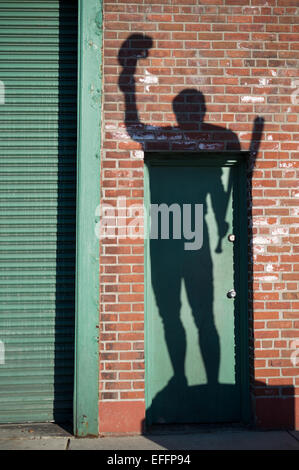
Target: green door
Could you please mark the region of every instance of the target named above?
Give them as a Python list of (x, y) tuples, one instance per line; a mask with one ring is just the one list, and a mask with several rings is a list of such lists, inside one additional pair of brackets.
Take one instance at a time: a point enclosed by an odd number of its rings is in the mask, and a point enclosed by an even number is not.
[[(240, 244), (239, 216), (240, 202), (238, 194), (239, 166), (235, 161), (221, 160), (211, 157), (205, 160), (200, 159), (196, 162), (155, 160), (148, 163), (147, 168), (146, 189), (148, 210), (151, 214), (151, 232), (146, 247), (147, 281), (146, 306), (147, 349), (146, 354), (147, 382), (147, 419), (149, 423), (199, 423), (236, 422), (241, 420), (240, 328), (239, 248)], [(236, 297), (230, 292), (233, 288), (236, 292)]]
[(72, 417), (73, 374), (75, 257), (76, 161), (77, 1), (61, 1), (57, 0), (41, 1), (6, 1), (0, 0), (0, 76), (5, 92), (5, 102), (0, 104), (0, 180), (0, 341), (2, 353), (0, 363), (0, 423), (54, 421), (65, 421)]

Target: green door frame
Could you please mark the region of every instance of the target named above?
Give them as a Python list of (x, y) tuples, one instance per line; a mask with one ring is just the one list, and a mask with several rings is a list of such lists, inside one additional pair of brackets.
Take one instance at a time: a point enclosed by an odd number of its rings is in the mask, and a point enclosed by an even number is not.
[(96, 221), (95, 212), (100, 200), (100, 154), (101, 136), (102, 58), (102, 0), (78, 0), (78, 113), (77, 144), (77, 210), (76, 233), (76, 279), (75, 338), (74, 416), (74, 434), (81, 437), (98, 435), (99, 370), (99, 344), (98, 340), (99, 310), (99, 241), (95, 234), (95, 227)]
[[(241, 417), (242, 423), (246, 424), (250, 422), (251, 414), (249, 380), (249, 370), (248, 299), (248, 242), (247, 219), (247, 190), (246, 161), (249, 157), (249, 153), (245, 151), (240, 152), (229, 152), (225, 153), (207, 152), (187, 152), (183, 153), (179, 152), (175, 153), (163, 152), (145, 152), (144, 200), (145, 207), (149, 209), (150, 199), (149, 168), (151, 165), (160, 166), (235, 166), (237, 170), (238, 187), (236, 189), (236, 195), (238, 199), (237, 208), (239, 219), (239, 229), (236, 235), (242, 241), (239, 245), (238, 260), (238, 282), (240, 294), (238, 297), (238, 309), (240, 317), (239, 328), (240, 341), (239, 362), (241, 393), (240, 399), (241, 403)], [(148, 312), (150, 307), (149, 291), (148, 284), (150, 276), (149, 241), (149, 210), (147, 210), (147, 220), (145, 225), (147, 229), (145, 240), (145, 349), (145, 395), (146, 409), (150, 409), (150, 393), (149, 389), (150, 385), (149, 376), (150, 363), (149, 350), (149, 340), (150, 320)], [(146, 415), (146, 422), (147, 426), (151, 426), (151, 416), (149, 411)]]

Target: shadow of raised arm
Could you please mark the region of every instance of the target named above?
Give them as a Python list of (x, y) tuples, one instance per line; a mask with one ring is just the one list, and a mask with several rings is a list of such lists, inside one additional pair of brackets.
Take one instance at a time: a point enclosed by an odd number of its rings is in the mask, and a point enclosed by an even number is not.
[(150, 37), (139, 34), (133, 34), (126, 39), (119, 50), (118, 59), (119, 63), (123, 68), (118, 80), (119, 88), (123, 92), (125, 100), (125, 123), (127, 131), (131, 138), (139, 142), (143, 142), (143, 138), (145, 130), (145, 125), (141, 123), (139, 118), (136, 101), (136, 96), (135, 73), (138, 60), (142, 58), (147, 58), (149, 49), (152, 47), (152, 40)]
[(262, 137), (264, 126), (265, 121), (263, 117), (257, 116), (254, 121), (250, 146), (249, 150), (250, 154), (250, 165), (251, 169), (254, 169), (255, 164), (257, 155), (258, 155), (260, 145)]

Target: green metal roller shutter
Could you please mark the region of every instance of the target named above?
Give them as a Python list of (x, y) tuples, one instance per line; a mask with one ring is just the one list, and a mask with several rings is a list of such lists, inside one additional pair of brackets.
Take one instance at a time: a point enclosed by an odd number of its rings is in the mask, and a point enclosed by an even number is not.
[(0, 79), (5, 87), (5, 104), (0, 105), (0, 388), (0, 422), (26, 422), (65, 421), (72, 416), (73, 376), (74, 308), (75, 248), (75, 214), (76, 148), (77, 2), (64, 0), (34, 1), (0, 1)]

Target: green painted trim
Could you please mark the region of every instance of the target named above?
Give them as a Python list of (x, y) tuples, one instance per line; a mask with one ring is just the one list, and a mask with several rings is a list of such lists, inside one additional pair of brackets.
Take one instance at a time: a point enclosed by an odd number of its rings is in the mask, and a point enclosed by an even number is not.
[(79, 13), (78, 24), (79, 33), (78, 48), (78, 121), (77, 182), (77, 222), (76, 263), (76, 319), (75, 342), (75, 375), (74, 398), (74, 435), (79, 436), (98, 436), (99, 368), (98, 338), (99, 310), (99, 241), (95, 234), (95, 211), (100, 199), (100, 165), (102, 77), (101, 73), (102, 57), (102, 0), (78, 0)]
[[(239, 330), (240, 338), (240, 381), (241, 419), (244, 424), (249, 423), (251, 410), (250, 400), (249, 377), (249, 352), (248, 297), (248, 242), (247, 219), (247, 193), (246, 160), (249, 156), (249, 152), (231, 152), (226, 154), (213, 152), (187, 152), (183, 153), (155, 152), (145, 152), (144, 191), (144, 203), (148, 210), (150, 200), (149, 166), (235, 166), (238, 173), (238, 188), (237, 186), (238, 197), (239, 233), (237, 234), (243, 242), (238, 245), (240, 246), (239, 257), (239, 282), (240, 294), (239, 299), (243, 299), (238, 306), (240, 318)], [(151, 328), (149, 314), (148, 316), (149, 294), (148, 284), (149, 278), (149, 237), (146, 235), (144, 244), (145, 266), (145, 383), (145, 398), (146, 410), (150, 410), (151, 405), (149, 387), (150, 387), (148, 362), (149, 360), (149, 332)], [(152, 421), (150, 415), (150, 411), (146, 411), (146, 425), (150, 426)], [(147, 233), (149, 230), (149, 209), (147, 212), (147, 219), (146, 223)]]

